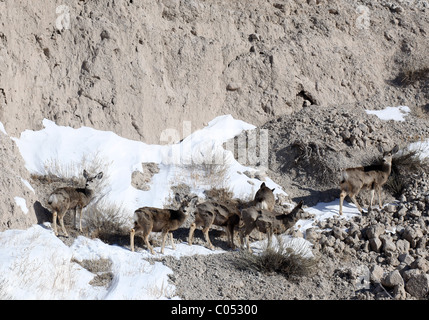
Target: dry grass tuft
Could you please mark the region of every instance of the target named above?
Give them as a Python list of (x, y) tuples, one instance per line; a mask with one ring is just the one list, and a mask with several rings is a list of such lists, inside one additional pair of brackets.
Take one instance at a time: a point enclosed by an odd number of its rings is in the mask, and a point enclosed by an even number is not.
[(392, 170), (388, 180), (385, 185), (387, 190), (395, 197), (400, 196), (407, 186), (411, 181), (414, 175), (421, 175), (422, 172), (429, 173), (429, 163), (428, 159), (420, 157), (422, 151), (418, 150), (407, 150), (403, 149), (398, 152), (398, 155), (393, 157), (392, 162)]
[(278, 245), (274, 248), (270, 247), (266, 247), (260, 254), (254, 254), (250, 253), (246, 250), (243, 250), (236, 262), (236, 266), (240, 269), (246, 270), (250, 270), (267, 274), (271, 274), (276, 273), (281, 274), (287, 278), (294, 277), (298, 277), (311, 275), (314, 271), (318, 263), (318, 258), (309, 258), (305, 257), (305, 248), (298, 247), (296, 248), (286, 247), (280, 237), (277, 237), (278, 241)]

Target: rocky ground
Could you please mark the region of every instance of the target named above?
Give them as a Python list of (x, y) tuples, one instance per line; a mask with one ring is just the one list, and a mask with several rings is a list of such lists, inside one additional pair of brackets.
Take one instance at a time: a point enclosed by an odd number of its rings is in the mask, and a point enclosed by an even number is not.
[[(392, 148), (394, 144), (406, 145), (429, 137), (428, 120), (429, 97), (428, 16), (428, 1), (251, 1), (147, 1), (72, 1), (63, 8), (52, 0), (39, 5), (4, 0), (0, 2), (0, 104), (0, 120), (9, 136), (0, 131), (0, 159), (3, 170), (0, 175), (0, 230), (27, 227), (46, 218), (42, 195), (47, 193), (46, 186), (32, 180), (11, 137), (17, 136), (26, 129), (39, 130), (45, 117), (61, 125), (79, 127), (83, 125), (114, 132), (124, 137), (158, 144), (165, 129), (174, 129), (176, 142), (185, 136), (183, 121), (192, 121), (192, 130), (198, 129), (218, 115), (228, 113), (268, 131), (268, 167), (260, 169), (283, 187), (293, 201), (303, 200), (307, 206), (338, 198), (338, 173), (341, 168), (371, 163), (379, 154), (376, 147)], [(429, 290), (428, 221), (429, 207), (427, 173), (409, 174), (399, 191), (384, 190), (384, 200), (394, 203), (380, 210), (375, 209), (352, 221), (333, 219), (317, 225), (303, 236), (314, 243), (314, 252), (319, 260), (317, 272), (311, 275), (288, 279), (278, 274), (265, 274), (238, 268), (234, 262), (241, 252), (183, 258), (179, 260), (166, 257), (162, 260), (174, 270), (171, 280), (177, 287), (177, 294), (184, 299), (265, 299), (427, 299)], [(411, 112), (404, 122), (383, 121), (364, 111), (399, 105), (410, 106)], [(213, 245), (226, 250), (224, 234), (213, 232)], [(26, 199), (29, 212), (23, 214), (13, 198), (18, 194)], [(186, 238), (186, 227), (174, 234), (183, 242)], [(134, 177), (135, 186), (143, 185), (148, 177)], [(125, 246), (128, 239), (125, 235), (114, 240)], [(196, 243), (204, 244), (196, 232)], [(33, 183), (34, 193), (25, 181)], [(364, 194), (358, 200), (366, 201)]]
[[(237, 268), (236, 261), (240, 259), (241, 252), (233, 252), (210, 256), (196, 256), (179, 259), (167, 258), (162, 260), (175, 271), (171, 281), (177, 286), (178, 294), (185, 299), (409, 299), (427, 299), (429, 291), (429, 200), (428, 163), (417, 161), (421, 167), (409, 166), (399, 161), (400, 155), (394, 155), (393, 166), (396, 174), (393, 180), (401, 184), (400, 189), (384, 188), (383, 201), (391, 203), (381, 209), (377, 207), (350, 221), (337, 217), (316, 224), (304, 234), (293, 232), (293, 236), (302, 236), (314, 244), (313, 252), (319, 259), (317, 271), (308, 276), (295, 277), (290, 280), (279, 274), (267, 275), (249, 270)], [(427, 117), (408, 114), (406, 122), (383, 121), (372, 115), (368, 115), (362, 108), (343, 106), (324, 108), (312, 106), (290, 116), (282, 117), (267, 123), (261, 128), (268, 128), (270, 135), (270, 154), (268, 175), (279, 181), (294, 202), (303, 199), (307, 205), (313, 205), (320, 201), (331, 201), (339, 197), (338, 174), (341, 168), (372, 163), (380, 156), (377, 146), (391, 147), (395, 144), (403, 145), (429, 137)], [(363, 192), (358, 199), (367, 206), (368, 196)], [(213, 243), (225, 249), (223, 241)], [(226, 239), (219, 234), (218, 239)]]
[[(347, 221), (338, 217), (317, 224), (302, 236), (314, 244), (313, 251), (318, 260), (317, 269), (309, 275), (287, 278), (283, 275), (274, 273), (269, 274), (241, 268), (236, 264), (242, 256), (241, 251), (231, 251), (226, 253), (206, 256), (194, 256), (178, 259), (167, 257), (160, 259), (174, 271), (171, 280), (177, 288), (176, 293), (183, 299), (359, 299), (427, 299), (429, 292), (429, 243), (427, 242), (429, 229), (429, 204), (427, 175), (424, 175), (416, 183), (420, 186), (406, 192), (399, 202), (387, 206), (381, 210), (374, 209), (351, 221)], [(214, 241), (215, 246), (220, 245), (224, 249), (220, 241)]]

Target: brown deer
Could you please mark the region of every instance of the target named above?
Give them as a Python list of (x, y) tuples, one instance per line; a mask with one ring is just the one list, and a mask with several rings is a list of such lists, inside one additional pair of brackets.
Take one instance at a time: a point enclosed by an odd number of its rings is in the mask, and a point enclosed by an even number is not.
[(371, 189), (370, 209), (372, 207), (375, 191), (378, 193), (379, 205), (382, 209), (381, 194), (381, 187), (386, 183), (391, 172), (393, 154), (397, 152), (399, 148), (396, 144), (393, 149), (385, 153), (381, 145), (378, 149), (383, 155), (381, 165), (376, 165), (364, 166), (353, 168), (348, 168), (342, 171), (341, 175), (340, 186), (341, 190), (340, 197), (339, 214), (342, 215), (343, 211), (343, 200), (348, 195), (361, 213), (362, 213), (362, 209), (359, 205), (355, 197), (362, 189)]
[(229, 246), (233, 249), (235, 249), (234, 238), (234, 230), (236, 226), (238, 226), (240, 219), (240, 206), (239, 201), (230, 200), (224, 201), (209, 200), (196, 206), (195, 220), (190, 227), (188, 239), (188, 244), (192, 246), (194, 232), (196, 228), (203, 227), (203, 233), (206, 241), (210, 249), (215, 249), (210, 240), (208, 232), (212, 225), (221, 226), (226, 229)]
[(254, 199), (254, 205), (258, 208), (259, 208), (271, 211), (274, 209), (275, 202), (275, 198), (273, 192), (275, 188), (271, 189), (266, 186), (264, 181), (260, 187), (260, 188), (256, 193)]
[(275, 200), (273, 192), (275, 189), (268, 188), (263, 181), (253, 200), (246, 203), (238, 199), (226, 200), (221, 201), (217, 200), (209, 200), (196, 206), (195, 220), (190, 228), (188, 240), (189, 245), (192, 245), (194, 232), (196, 228), (202, 227), (203, 231), (204, 237), (210, 249), (214, 249), (209, 237), (209, 231), (212, 225), (221, 226), (226, 229), (229, 245), (233, 250), (235, 249), (234, 238), (234, 231), (236, 227), (238, 227), (240, 221), (241, 209), (253, 206), (272, 211), (275, 204)]
[(292, 210), (290, 213), (284, 214), (279, 214), (263, 209), (252, 207), (242, 210), (241, 215), (241, 220), (242, 222), (240, 232), (240, 238), (242, 246), (246, 243), (248, 251), (251, 252), (249, 241), (249, 234), (255, 229), (262, 233), (266, 233), (268, 237), (268, 246), (270, 246), (271, 240), (273, 234), (280, 234), (285, 232), (294, 226), (298, 220), (304, 218), (305, 214), (302, 208), (303, 202), (302, 199)]
[[(134, 237), (136, 233), (142, 233), (144, 241), (149, 251), (154, 254), (153, 248), (149, 242), (149, 236), (151, 232), (162, 232), (162, 240), (161, 253), (164, 253), (165, 242), (168, 234), (170, 234), (172, 248), (175, 250), (174, 240), (171, 231), (177, 230), (184, 222), (188, 216), (187, 210), (189, 201), (187, 200), (182, 201), (178, 210), (168, 209), (163, 209), (152, 207), (144, 207), (137, 209), (134, 213), (134, 228), (131, 229), (130, 234), (130, 241), (131, 251), (134, 251)], [(175, 202), (180, 203), (180, 199), (178, 194), (175, 195)]]
[(76, 226), (76, 215), (79, 210), (79, 231), (82, 232), (82, 226), (81, 222), (82, 218), (82, 209), (88, 205), (92, 199), (94, 193), (93, 188), (103, 176), (103, 171), (92, 177), (89, 176), (86, 170), (84, 170), (83, 175), (86, 180), (85, 188), (62, 187), (55, 190), (51, 193), (48, 202), (53, 211), (53, 228), (55, 233), (58, 237), (57, 222), (57, 216), (60, 222), (62, 230), (65, 236), (68, 237), (68, 234), (64, 226), (63, 220), (66, 213), (69, 209), (75, 209), (74, 216), (74, 226)]

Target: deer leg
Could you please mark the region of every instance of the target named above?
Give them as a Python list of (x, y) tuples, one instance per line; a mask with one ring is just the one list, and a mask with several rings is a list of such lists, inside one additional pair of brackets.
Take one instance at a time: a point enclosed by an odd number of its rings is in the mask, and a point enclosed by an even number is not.
[(70, 237), (69, 236), (65, 228), (64, 223), (64, 215), (66, 214), (62, 213), (64, 214), (59, 215), (59, 218), (61, 226), (63, 232), (66, 237)]
[(130, 232), (130, 242), (131, 250), (132, 252), (136, 251), (134, 249), (134, 240), (135, 234), (136, 232), (134, 228), (132, 228)]
[(247, 249), (249, 253), (252, 253), (252, 249), (250, 248), (250, 244), (249, 235), (247, 234), (245, 238), (246, 243), (247, 245)]
[[(82, 229), (82, 207), (79, 207), (79, 231), (82, 232), (83, 232)], [(76, 212), (78, 210), (77, 206), (76, 208)]]
[(154, 251), (152, 246), (150, 245), (149, 240), (149, 236), (150, 232), (148, 232), (148, 233), (144, 235), (144, 241), (148, 249), (151, 253), (152, 254), (154, 254)]
[(243, 243), (244, 247), (248, 246), (247, 247), (248, 252), (251, 253), (252, 251), (250, 247), (250, 243), (249, 236), (255, 227), (255, 225), (253, 221), (250, 226), (245, 224), (240, 233), (240, 234), (242, 241), (242, 243), (244, 238), (244, 243)]
[(235, 251), (234, 237), (233, 239), (234, 233), (234, 225), (230, 224), (228, 224), (227, 227), (227, 233), (229, 245), (233, 251), (234, 249)]
[(168, 235), (168, 231), (163, 231), (162, 234), (162, 240), (161, 253), (164, 254), (165, 242)]
[(271, 226), (270, 225), (267, 229), (268, 243), (268, 248), (270, 248), (272, 243), (272, 241), (273, 231)]
[(214, 250), (214, 247), (211, 242), (209, 236), (209, 231), (210, 227), (208, 226), (206, 227), (204, 227), (203, 232), (205, 239), (208, 245), (211, 250)]
[(372, 209), (373, 202), (375, 193), (375, 189), (371, 189), (371, 197), (370, 202), (369, 209)]
[(76, 230), (76, 219), (78, 207), (76, 206), (73, 211), (74, 211), (73, 226)]
[(54, 211), (53, 214), (53, 227), (54, 233), (57, 237), (58, 236), (57, 223), (57, 211)]
[(380, 210), (382, 208), (381, 193), (381, 188), (378, 188), (377, 190), (378, 194), (379, 204)]
[(347, 194), (345, 191), (341, 191), (340, 196), (339, 212), (340, 215), (342, 215), (343, 211), (343, 201)]
[(196, 222), (192, 223), (189, 230), (188, 243), (190, 245), (192, 245), (194, 232), (196, 228), (196, 223), (194, 223)]
[(173, 236), (172, 232), (168, 233), (170, 234), (171, 245), (174, 251), (176, 248), (174, 242)]
[(358, 203), (355, 197), (355, 195), (354, 195), (350, 197), (353, 202), (356, 206), (361, 214), (362, 214), (362, 209)]

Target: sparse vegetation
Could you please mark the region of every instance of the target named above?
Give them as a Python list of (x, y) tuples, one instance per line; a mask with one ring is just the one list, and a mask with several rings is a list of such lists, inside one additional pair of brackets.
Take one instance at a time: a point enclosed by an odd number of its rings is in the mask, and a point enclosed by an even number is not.
[(129, 230), (131, 226), (131, 223), (124, 213), (122, 208), (110, 203), (106, 203), (103, 198), (98, 200), (90, 204), (86, 210), (85, 219), (85, 225), (91, 237), (99, 239), (107, 243), (115, 243), (124, 244), (129, 242)]
[(418, 69), (407, 67), (409, 68), (405, 68), (400, 72), (395, 80), (399, 85), (404, 87), (415, 84), (416, 83), (420, 81), (425, 81), (429, 80), (429, 66), (425, 66), (427, 67), (416, 68)]
[(305, 248), (298, 246), (293, 247), (286, 246), (282, 238), (278, 236), (277, 239), (277, 245), (274, 247), (265, 247), (260, 254), (253, 254), (243, 250), (236, 262), (236, 266), (241, 269), (246, 269), (259, 272), (266, 274), (278, 273), (283, 275), (287, 278), (306, 276), (311, 274), (315, 269), (319, 259), (312, 257), (305, 257)]
[(399, 197), (407, 186), (412, 180), (413, 176), (422, 174), (422, 172), (429, 173), (429, 162), (427, 158), (421, 158), (421, 150), (412, 150), (404, 149), (399, 152), (397, 156), (393, 157), (392, 162), (392, 170), (387, 182), (386, 183), (386, 189), (395, 197)]
[(189, 164), (184, 164), (177, 166), (177, 172), (174, 178), (175, 182), (180, 182), (184, 183), (188, 185), (194, 189), (199, 188), (210, 189), (214, 188), (219, 189), (226, 188), (224, 187), (228, 186), (229, 177), (228, 173), (229, 167), (226, 163), (193, 163)]

